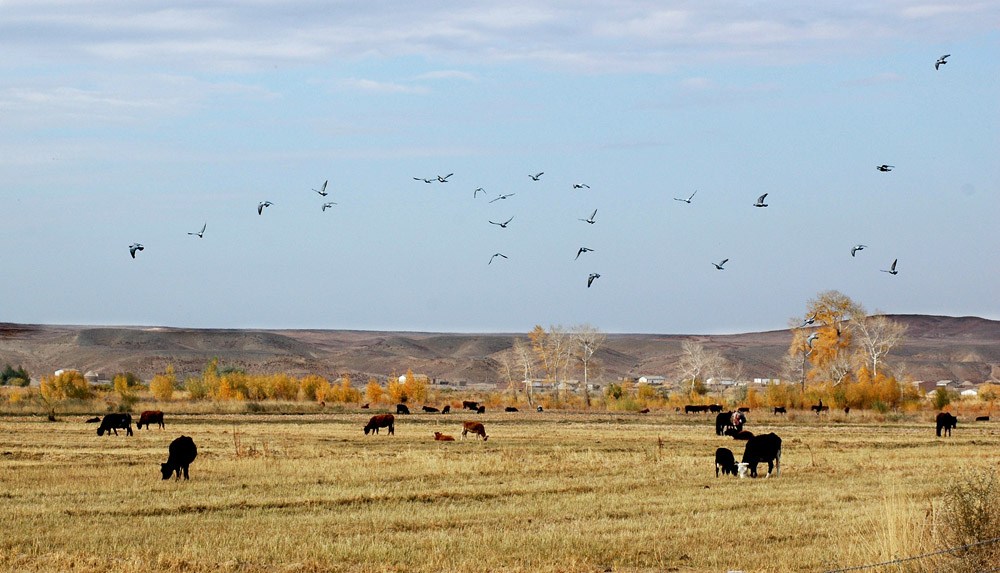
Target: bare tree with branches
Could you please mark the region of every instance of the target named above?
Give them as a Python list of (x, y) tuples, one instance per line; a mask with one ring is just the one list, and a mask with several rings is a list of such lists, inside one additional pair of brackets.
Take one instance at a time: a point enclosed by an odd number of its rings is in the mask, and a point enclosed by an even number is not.
[(584, 389), (585, 404), (589, 407), (591, 403), (589, 393), (589, 374), (592, 367), (593, 356), (606, 340), (606, 335), (602, 333), (596, 328), (588, 324), (584, 324), (572, 328), (571, 333), (574, 349), (574, 356), (583, 368), (584, 378), (583, 383)]
[(873, 379), (876, 377), (879, 363), (888, 355), (890, 351), (900, 343), (907, 329), (906, 325), (892, 320), (883, 314), (878, 314), (870, 316), (852, 318), (849, 324), (854, 336), (866, 358), (866, 362), (871, 365), (871, 375)]
[(682, 354), (679, 364), (685, 380), (691, 380), (690, 393), (694, 393), (698, 381), (704, 381), (704, 377), (711, 372), (716, 372), (720, 370), (724, 361), (721, 355), (718, 351), (707, 350), (702, 344), (692, 341), (683, 341), (682, 346)]

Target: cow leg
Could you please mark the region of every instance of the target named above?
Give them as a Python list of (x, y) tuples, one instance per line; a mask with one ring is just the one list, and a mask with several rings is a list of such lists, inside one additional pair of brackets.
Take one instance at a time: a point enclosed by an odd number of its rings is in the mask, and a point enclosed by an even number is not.
[[(133, 436), (133, 432), (131, 426), (132, 425), (130, 425), (126, 427), (127, 432), (127, 436)], [(147, 424), (147, 428), (148, 430), (148, 426)]]
[[(190, 467), (188, 465), (184, 465), (183, 467), (184, 479), (187, 480), (189, 479), (188, 467)], [(178, 471), (178, 478), (180, 474), (180, 471)]]

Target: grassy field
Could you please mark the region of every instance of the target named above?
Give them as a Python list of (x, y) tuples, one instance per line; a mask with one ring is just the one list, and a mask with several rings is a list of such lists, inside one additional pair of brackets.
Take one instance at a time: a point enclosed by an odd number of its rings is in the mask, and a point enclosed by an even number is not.
[[(882, 416), (821, 418), (801, 413), (786, 420), (753, 412), (747, 428), (757, 433), (774, 431), (783, 438), (782, 477), (756, 480), (714, 477), (714, 449), (725, 445), (741, 456), (744, 443), (716, 436), (708, 415), (555, 413), (467, 414), (397, 416), (396, 435), (364, 436), (361, 430), (371, 412), (360, 410), (338, 414), (168, 414), (165, 428), (100, 438), (82, 414), (50, 422), (43, 416), (0, 416), (0, 570), (147, 571), (488, 571), (794, 571), (831, 569), (937, 550), (931, 527), (943, 488), (962, 468), (995, 468), (1000, 460), (1000, 423), (961, 423), (952, 438), (935, 438), (931, 414), (886, 423)], [(181, 434), (193, 436), (200, 450), (189, 481), (161, 481), (158, 463), (165, 461), (169, 442)], [(459, 437), (463, 418), (483, 421), (490, 441), (433, 442), (434, 430)], [(905, 570), (933, 570), (933, 563), (924, 560)]]

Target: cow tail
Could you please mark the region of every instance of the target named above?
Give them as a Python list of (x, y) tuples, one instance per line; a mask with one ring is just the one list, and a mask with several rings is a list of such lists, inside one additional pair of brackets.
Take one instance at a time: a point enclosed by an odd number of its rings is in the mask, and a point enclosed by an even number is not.
[(776, 477), (780, 477), (780, 465), (781, 451), (781, 447), (780, 444), (777, 450), (775, 465), (776, 473)]

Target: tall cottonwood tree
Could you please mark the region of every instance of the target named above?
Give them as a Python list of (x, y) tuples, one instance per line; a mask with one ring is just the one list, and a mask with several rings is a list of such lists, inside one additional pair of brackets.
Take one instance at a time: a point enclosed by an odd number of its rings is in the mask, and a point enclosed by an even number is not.
[(532, 349), (546, 374), (546, 380), (555, 385), (557, 397), (559, 384), (569, 360), (570, 347), (565, 329), (561, 326), (550, 326), (547, 332), (540, 326), (536, 325), (534, 329), (528, 334)]
[(689, 391), (693, 394), (699, 381), (703, 382), (709, 374), (719, 371), (723, 366), (725, 362), (721, 354), (717, 351), (707, 349), (700, 343), (691, 340), (682, 342), (682, 355), (678, 364), (684, 376), (684, 380), (690, 380), (691, 386)]
[(892, 320), (883, 314), (878, 314), (870, 316), (855, 317), (849, 324), (854, 337), (866, 358), (866, 363), (871, 366), (870, 372), (873, 379), (877, 377), (879, 363), (888, 355), (890, 351), (900, 343), (907, 329), (906, 325)]
[(586, 406), (590, 406), (589, 386), (589, 376), (594, 360), (593, 356), (606, 340), (606, 335), (602, 333), (596, 328), (588, 324), (584, 324), (571, 328), (571, 336), (573, 343), (573, 352), (574, 356), (581, 366), (584, 374), (584, 394)]

